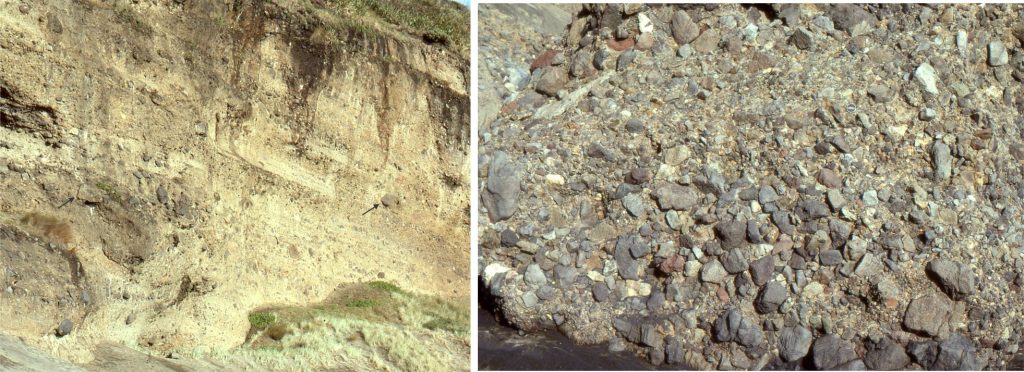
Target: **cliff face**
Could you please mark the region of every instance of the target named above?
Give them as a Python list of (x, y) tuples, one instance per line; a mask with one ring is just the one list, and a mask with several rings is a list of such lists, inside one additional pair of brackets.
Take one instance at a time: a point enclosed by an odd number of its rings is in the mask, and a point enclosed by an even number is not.
[[(459, 52), (365, 15), (335, 14), (315, 1), (236, 2), (230, 6), (208, 2), (147, 1), (115, 4), (81, 0), (0, 4), (0, 217), (0, 266), (6, 269), (0, 293), (0, 311), (6, 319), (0, 332), (17, 336), (62, 358), (82, 363), (92, 359), (91, 346), (110, 341), (158, 354), (203, 348), (217, 350), (241, 345), (250, 327), (246, 317), (251, 310), (270, 305), (302, 305), (320, 301), (341, 283), (383, 279), (405, 289), (459, 301), (468, 296), (468, 60)], [(57, 242), (38, 227), (16, 220), (26, 212), (55, 217), (72, 227), (73, 239)], [(72, 334), (58, 338), (53, 332), (64, 318), (73, 321)], [(363, 214), (388, 194), (388, 205)], [(361, 24), (345, 21), (360, 16)]]

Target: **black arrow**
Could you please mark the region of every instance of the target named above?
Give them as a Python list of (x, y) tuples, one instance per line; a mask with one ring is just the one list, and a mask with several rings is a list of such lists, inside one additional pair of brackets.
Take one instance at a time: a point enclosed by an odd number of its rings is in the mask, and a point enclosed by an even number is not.
[(70, 197), (64, 202), (59, 206), (57, 208), (59, 209), (74, 201), (76, 199), (73, 195), (72, 197)]
[(378, 208), (380, 204), (378, 203), (379, 204), (374, 204), (373, 207), (372, 207), (363, 213), (362, 215), (364, 215)]

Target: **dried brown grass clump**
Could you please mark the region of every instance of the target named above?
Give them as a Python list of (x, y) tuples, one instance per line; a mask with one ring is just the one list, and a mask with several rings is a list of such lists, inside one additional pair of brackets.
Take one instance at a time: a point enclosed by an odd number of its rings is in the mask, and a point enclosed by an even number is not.
[(21, 218), (21, 222), (26, 225), (38, 230), (40, 234), (54, 242), (62, 244), (70, 250), (74, 237), (74, 233), (72, 227), (67, 223), (56, 218), (48, 216), (35, 212), (31, 212), (26, 214)]

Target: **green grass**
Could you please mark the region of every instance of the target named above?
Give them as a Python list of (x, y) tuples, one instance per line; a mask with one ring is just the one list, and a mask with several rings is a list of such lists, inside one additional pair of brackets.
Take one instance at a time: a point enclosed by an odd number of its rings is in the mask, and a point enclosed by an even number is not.
[(371, 308), (376, 307), (380, 304), (373, 300), (363, 299), (357, 299), (359, 300), (354, 300), (347, 303), (346, 306), (352, 308)]
[(250, 314), (248, 318), (251, 326), (257, 329), (266, 329), (267, 327), (275, 322), (277, 318), (275, 314), (268, 312), (255, 312)]
[(102, 181), (95, 183), (96, 187), (105, 192), (109, 194), (116, 194), (116, 190), (114, 186), (110, 183)]
[(467, 323), (462, 322), (449, 318), (444, 317), (432, 319), (421, 326), (426, 329), (434, 331), (439, 330), (455, 333), (465, 333), (469, 331)]
[(379, 281), (372, 281), (367, 284), (369, 287), (384, 290), (388, 292), (395, 293), (402, 293), (402, 290), (396, 285), (387, 282)]

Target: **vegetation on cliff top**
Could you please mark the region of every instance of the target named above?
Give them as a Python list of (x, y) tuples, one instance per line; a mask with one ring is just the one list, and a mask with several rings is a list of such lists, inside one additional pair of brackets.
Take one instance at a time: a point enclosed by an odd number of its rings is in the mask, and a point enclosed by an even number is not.
[(463, 54), (468, 53), (469, 42), (470, 17), (468, 8), (448, 0), (312, 0), (310, 4), (316, 9), (321, 19), (334, 25), (363, 32), (368, 32), (373, 29), (373, 19), (378, 19), (384, 22), (398, 27), (401, 31), (418, 37), (426, 42), (446, 45)]

